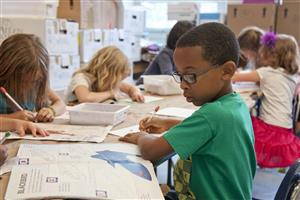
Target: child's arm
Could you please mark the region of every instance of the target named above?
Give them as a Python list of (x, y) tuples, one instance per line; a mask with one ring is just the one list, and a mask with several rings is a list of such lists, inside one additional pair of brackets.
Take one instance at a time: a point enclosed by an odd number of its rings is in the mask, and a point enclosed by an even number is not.
[(7, 154), (7, 147), (3, 145), (0, 145), (0, 166), (3, 165), (8, 155)]
[(35, 119), (35, 114), (32, 112), (27, 110), (24, 110), (16, 112), (9, 114), (0, 114), (0, 117), (5, 118), (17, 119), (21, 120), (30, 121), (34, 121)]
[(260, 80), (260, 78), (257, 72), (255, 71), (251, 71), (253, 72), (243, 72), (241, 73), (237, 72), (233, 75), (232, 80), (234, 82), (259, 82)]
[(122, 82), (120, 85), (120, 90), (125, 93), (129, 95), (133, 101), (142, 102), (144, 102), (144, 97), (141, 93), (139, 89), (139, 88), (136, 87), (132, 85)]
[(153, 117), (154, 118), (150, 119), (152, 117), (148, 117), (143, 119), (142, 119), (139, 124), (139, 128), (141, 131), (145, 131), (149, 133), (162, 133), (168, 130), (172, 127), (182, 122), (181, 121), (181, 120), (166, 118)]
[[(150, 134), (136, 133), (126, 134), (125, 136), (120, 138), (120, 141), (128, 142), (129, 143), (138, 144), (139, 147), (141, 152), (142, 157), (147, 160), (154, 161), (161, 159), (161, 158), (170, 154), (174, 151), (170, 144), (162, 137), (156, 137)], [(158, 147), (160, 148), (155, 148)]]
[(66, 108), (65, 104), (61, 98), (53, 91), (50, 88), (48, 96), (51, 102), (51, 106), (55, 111), (55, 116), (57, 116), (61, 115), (65, 112)]
[(41, 135), (42, 136), (47, 136), (50, 134), (46, 131), (45, 131), (34, 124), (33, 123), (21, 120), (13, 119), (8, 118), (0, 117), (0, 131), (13, 131), (17, 132), (20, 136), (24, 136), (26, 132), (30, 132), (33, 136)]
[(80, 85), (81, 86), (77, 86), (74, 90), (74, 92), (77, 98), (80, 103), (87, 102), (102, 102), (108, 99), (110, 99), (114, 98), (114, 94), (113, 91), (97, 92), (93, 92), (89, 91), (89, 90), (86, 86)]
[(52, 104), (48, 107), (45, 107), (39, 110), (37, 116), (36, 115), (36, 120), (40, 122), (46, 122), (53, 121), (54, 117), (63, 114), (65, 111), (65, 105), (63, 101), (61, 99), (55, 92), (50, 89), (48, 93), (48, 97), (51, 103)]

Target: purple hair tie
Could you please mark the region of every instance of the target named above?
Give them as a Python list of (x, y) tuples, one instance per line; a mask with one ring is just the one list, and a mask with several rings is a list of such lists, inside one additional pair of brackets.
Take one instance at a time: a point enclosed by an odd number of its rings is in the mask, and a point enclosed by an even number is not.
[(264, 34), (261, 38), (261, 43), (262, 45), (267, 47), (270, 48), (274, 49), (275, 48), (276, 40), (277, 38), (275, 33), (273, 32), (268, 32)]

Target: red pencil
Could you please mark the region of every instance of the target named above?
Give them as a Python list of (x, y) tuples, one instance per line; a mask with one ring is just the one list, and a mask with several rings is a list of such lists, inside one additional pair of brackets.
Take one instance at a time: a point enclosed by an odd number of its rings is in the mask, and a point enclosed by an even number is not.
[(23, 111), (24, 109), (10, 96), (7, 92), (4, 87), (0, 87), (0, 92), (4, 94), (18, 109), (19, 111)]

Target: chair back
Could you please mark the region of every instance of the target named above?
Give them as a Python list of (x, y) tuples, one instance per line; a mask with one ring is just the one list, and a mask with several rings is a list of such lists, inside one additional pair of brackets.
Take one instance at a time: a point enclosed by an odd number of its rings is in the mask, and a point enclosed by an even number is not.
[(300, 196), (300, 159), (297, 160), (297, 161), (293, 163), (293, 164), (289, 169), (281, 183), (278, 189), (274, 200), (285, 200), (298, 199)]

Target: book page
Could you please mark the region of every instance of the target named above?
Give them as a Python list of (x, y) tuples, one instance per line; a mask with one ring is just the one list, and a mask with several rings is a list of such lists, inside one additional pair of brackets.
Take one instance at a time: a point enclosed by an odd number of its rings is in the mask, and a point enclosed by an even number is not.
[[(39, 136), (35, 137), (29, 134), (26, 135), (22, 137), (20, 136), (16, 133), (11, 133), (11, 135), (6, 139), (17, 139), (40, 140), (44, 140), (67, 141), (78, 141), (91, 142), (95, 142), (99, 143), (103, 141), (112, 127), (113, 126), (92, 126), (70, 125), (60, 124), (46, 123), (40, 123), (36, 125), (50, 132), (50, 136), (43, 137)], [(6, 132), (0, 132), (0, 139), (4, 137), (5, 133)]]
[(5, 199), (11, 199), (72, 198), (95, 199), (163, 199), (161, 191), (151, 163), (143, 159), (139, 156), (140, 152), (136, 145), (121, 143), (115, 143), (113, 144), (52, 144), (48, 145), (24, 144), (21, 145), (18, 153), (18, 165), (13, 168), (7, 189)]

